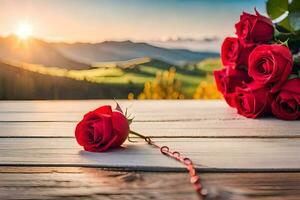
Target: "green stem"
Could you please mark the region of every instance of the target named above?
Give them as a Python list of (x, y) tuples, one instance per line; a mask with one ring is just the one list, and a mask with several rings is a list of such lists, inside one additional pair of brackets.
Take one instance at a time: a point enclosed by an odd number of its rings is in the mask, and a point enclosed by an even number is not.
[(144, 139), (148, 138), (147, 137), (138, 133), (134, 131), (130, 130), (129, 133), (130, 133)]

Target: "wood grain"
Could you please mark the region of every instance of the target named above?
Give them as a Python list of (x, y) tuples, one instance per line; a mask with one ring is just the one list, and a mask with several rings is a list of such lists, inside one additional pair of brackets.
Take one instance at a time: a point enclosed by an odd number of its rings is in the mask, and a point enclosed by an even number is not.
[[(245, 119), (235, 114), (234, 110), (227, 107), (224, 102), (218, 101), (155, 101), (128, 101), (124, 100), (119, 102), (124, 109), (129, 106), (129, 111), (134, 116), (136, 121), (189, 121), (218, 120), (242, 120)], [(42, 121), (46, 122), (53, 121), (60, 121), (75, 122), (82, 119), (83, 114), (100, 106), (108, 104), (114, 106), (117, 104), (113, 101), (103, 101), (98, 101), (31, 101), (27, 102), (22, 101), (14, 103), (12, 102), (1, 102), (0, 107), (0, 121), (4, 122), (13, 121)], [(210, 111), (214, 109), (214, 113)]]
[[(78, 101), (0, 101), (0, 199), (137, 199), (198, 199), (189, 183), (188, 173), (181, 173), (186, 170), (175, 161), (160, 154), (159, 150), (151, 147), (140, 140), (136, 143), (125, 143), (123, 147), (104, 153), (91, 153), (83, 151), (74, 138), (74, 128), (84, 113), (105, 104), (116, 105), (113, 100), (83, 100)], [(119, 100), (123, 108), (129, 107), (129, 111), (135, 116), (135, 121), (131, 128), (146, 135), (153, 137), (158, 144), (170, 146), (171, 150), (178, 150), (193, 160), (210, 194), (222, 194), (218, 199), (248, 200), (252, 199), (265, 200), (279, 200), (283, 199), (298, 200), (300, 195), (300, 124), (296, 121), (292, 122), (282, 121), (271, 118), (266, 118), (258, 120), (247, 119), (239, 116), (222, 101), (196, 101), (192, 100), (182, 101), (133, 101)], [(115, 171), (105, 171), (97, 167), (117, 170)]]
[[(93, 168), (78, 168), (72, 167), (68, 168), (42, 167), (0, 167), (0, 199), (102, 199), (187, 199), (196, 200), (197, 197), (189, 183), (187, 173), (182, 173), (125, 172), (109, 171)], [(283, 199), (294, 200), (299, 199), (300, 191), (300, 173), (216, 173), (206, 173), (201, 175), (204, 186), (210, 190), (214, 195), (216, 190), (224, 199), (241, 200), (254, 200), (252, 199), (267, 200)]]
[[(153, 137), (181, 137), (185, 138), (198, 137), (216, 137), (237, 138), (246, 137), (250, 138), (254, 137), (269, 138), (289, 138), (300, 137), (300, 127), (298, 123), (291, 121), (283, 121), (267, 119), (255, 120), (248, 119), (242, 121), (238, 120), (218, 121), (213, 120), (199, 121), (193, 121), (157, 122), (133, 122), (131, 125), (131, 129), (148, 136)], [(0, 122), (0, 137), (74, 137), (74, 132), (77, 122)]]
[[(44, 100), (40, 101), (36, 100), (37, 101), (1, 101), (0, 107), (0, 111), (5, 113), (10, 112), (19, 112), (52, 113), (76, 113), (86, 112), (94, 109), (100, 106), (105, 105), (110, 105), (115, 108), (116, 102), (113, 100), (57, 100), (59, 101), (51, 100)], [(199, 108), (203, 109), (207, 108), (212, 107), (216, 109), (225, 108), (227, 107), (225, 102), (222, 100), (179, 100), (181, 101), (173, 100), (117, 100), (117, 101), (123, 109), (127, 108), (131, 111), (136, 112), (142, 112), (151, 113), (156, 112), (175, 111), (179, 109), (194, 110), (192, 109)]]
[[(0, 165), (4, 165), (57, 166), (89, 166), (123, 168), (129, 168), (133, 170), (156, 171), (181, 171), (185, 169), (182, 166), (173, 160), (162, 156), (157, 148), (153, 148), (141, 141), (137, 143), (125, 143), (124, 147), (120, 149), (116, 149), (105, 153), (92, 153), (83, 151), (74, 138), (1, 138), (0, 143)], [(197, 167), (205, 171), (300, 171), (300, 159), (299, 155), (300, 149), (300, 139), (229, 139), (213, 138), (211, 139), (197, 138), (186, 139), (182, 138), (157, 138), (155, 141), (160, 145), (167, 145), (172, 149), (178, 151), (191, 158), (198, 166)]]
[[(271, 118), (266, 118), (258, 120), (248, 119), (237, 115), (233, 109), (229, 109), (223, 102), (219, 101), (127, 101), (119, 101), (125, 107), (130, 106), (130, 110), (135, 117), (135, 121), (131, 126), (132, 129), (152, 137), (253, 137), (300, 137), (300, 124), (293, 121), (284, 121)], [(0, 103), (0, 137), (73, 137), (76, 124), (82, 117), (84, 113), (100, 105), (107, 104), (115, 104), (115, 102), (107, 100), (93, 101), (87, 101), (5, 101)]]

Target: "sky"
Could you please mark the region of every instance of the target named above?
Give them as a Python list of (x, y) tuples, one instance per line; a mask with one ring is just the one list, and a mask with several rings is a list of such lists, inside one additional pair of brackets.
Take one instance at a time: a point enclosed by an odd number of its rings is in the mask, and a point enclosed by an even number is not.
[(217, 37), (221, 38), (227, 35), (232, 35), (234, 31), (234, 24), (239, 18), (240, 13), (243, 11), (253, 12), (255, 6), (261, 13), (265, 14), (265, 0), (148, 0), (0, 0), (0, 35), (3, 36), (16, 33), (20, 27), (25, 24), (31, 29), (30, 32), (33, 36), (44, 39), (53, 41), (80, 42), (98, 42), (108, 40), (125, 40), (142, 41), (165, 40), (169, 38), (190, 38), (199, 39), (207, 37)]

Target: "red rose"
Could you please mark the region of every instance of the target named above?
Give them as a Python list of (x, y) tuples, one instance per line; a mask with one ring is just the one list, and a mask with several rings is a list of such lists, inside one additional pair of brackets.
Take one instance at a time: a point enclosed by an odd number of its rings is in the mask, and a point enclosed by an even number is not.
[(239, 86), (240, 87), (245, 83), (247, 83), (251, 81), (250, 77), (248, 76), (247, 72), (238, 69), (234, 69), (231, 67), (226, 67), (225, 69), (219, 70), (214, 71), (214, 75), (217, 87), (219, 91), (223, 94), (224, 98), (228, 104), (232, 107), (235, 107), (234, 100), (235, 88)]
[(280, 87), (287, 79), (291, 72), (293, 63), (293, 59), (292, 55), (290, 51), (286, 46), (275, 44), (271, 45), (260, 45), (255, 48), (249, 57), (249, 61), (248, 72), (251, 77), (257, 82), (261, 84), (267, 84), (272, 87), (271, 92), (276, 92)]
[(236, 67), (241, 65), (248, 66), (248, 58), (250, 54), (255, 47), (255, 45), (253, 44), (243, 44), (236, 38), (231, 37), (227, 37), (223, 42), (221, 49), (221, 59), (224, 66), (227, 66)]
[(129, 127), (128, 122), (125, 116), (120, 112), (116, 111), (112, 111), (111, 106), (103, 106), (99, 108), (86, 114), (85, 115), (82, 121), (79, 122), (76, 128), (75, 133), (76, 138), (79, 145), (83, 146), (86, 151), (96, 152), (100, 152), (105, 151), (111, 148), (119, 147), (126, 139), (129, 133)]
[(293, 78), (295, 79), (288, 80), (282, 87), (278, 95), (274, 101), (272, 103), (272, 111), (274, 115), (281, 119), (290, 120), (295, 120), (300, 118), (300, 78)]
[(239, 114), (249, 118), (255, 118), (268, 114), (270, 110), (270, 101), (269, 88), (266, 87), (262, 85), (260, 85), (254, 82), (253, 82), (245, 86), (244, 88), (239, 87), (237, 88), (236, 89), (235, 99), (234, 97), (236, 107)]
[(255, 10), (256, 11), (256, 15), (254, 15), (244, 12), (243, 13), (240, 17), (240, 21), (235, 25), (236, 31), (237, 36), (243, 41), (252, 43), (252, 42), (257, 43), (262, 42), (266, 42), (272, 39), (274, 32), (274, 28), (271, 20), (268, 18), (261, 15)]

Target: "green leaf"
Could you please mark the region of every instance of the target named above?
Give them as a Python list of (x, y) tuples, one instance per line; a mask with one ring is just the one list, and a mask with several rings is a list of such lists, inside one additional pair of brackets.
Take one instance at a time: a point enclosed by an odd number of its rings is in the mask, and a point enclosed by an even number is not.
[(287, 11), (289, 6), (288, 1), (289, 0), (269, 0), (266, 2), (266, 6), (267, 12), (270, 18), (274, 20), (275, 19), (276, 19), (286, 12)]
[(133, 118), (127, 119), (127, 120), (129, 127), (131, 123), (132, 123), (134, 119), (134, 116)]
[(289, 18), (287, 17), (279, 23), (278, 22), (278, 26), (285, 28), (284, 29), (289, 31), (289, 32), (293, 31), (293, 29), (290, 25), (289, 20)]
[(276, 35), (283, 33), (290, 33), (291, 31), (287, 29), (282, 26), (281, 27), (278, 23), (276, 24), (275, 25), (275, 33), (274, 34), (276, 38)]
[(300, 30), (300, 11), (298, 12), (290, 12), (288, 16), (289, 22), (290, 27), (294, 30), (296, 31)]
[(293, 0), (289, 5), (288, 7), (288, 11), (291, 12), (300, 12), (300, 1), (298, 0)]

